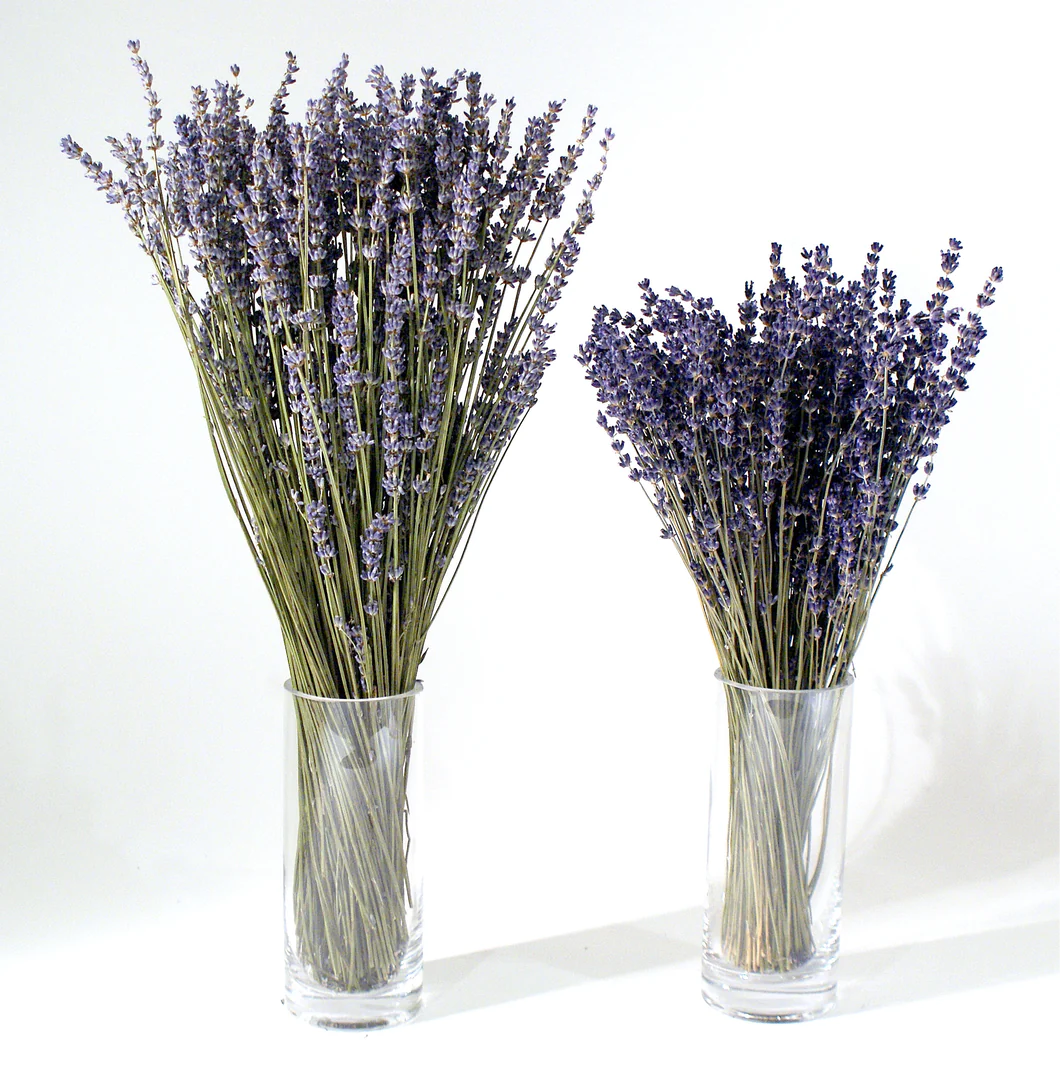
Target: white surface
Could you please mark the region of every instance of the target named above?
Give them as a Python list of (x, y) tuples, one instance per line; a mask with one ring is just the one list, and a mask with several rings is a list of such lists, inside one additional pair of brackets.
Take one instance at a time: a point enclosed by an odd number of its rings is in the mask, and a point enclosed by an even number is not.
[[(1052, 327), (1056, 156), (1053, 10), (1034, 3), (535, 3), (333, 3), (225, 2), (76, 4), (52, 0), (0, 10), (6, 52), (1, 189), (0, 569), (0, 1038), (20, 1081), (110, 1065), (114, 1079), (223, 1078), (229, 1069), (366, 1071), (398, 1057), (425, 1074), (445, 1064), (473, 1079), (653, 1074), (663, 1079), (824, 1064), (845, 1080), (911, 1067), (983, 1080), (1045, 1049), (1056, 1007), (1057, 812), (1056, 337)], [(487, 503), (472, 549), (432, 637), (426, 667), (431, 828), (425, 841), (428, 941), (436, 999), (421, 1024), (371, 1038), (314, 1033), (280, 1009), (279, 786), (282, 652), (274, 620), (216, 478), (187, 361), (160, 293), (118, 215), (57, 152), (65, 132), (102, 154), (105, 134), (143, 127), (139, 89), (123, 44), (140, 36), (170, 120), (194, 81), (208, 84), (238, 60), (251, 95), (266, 103), (292, 47), (303, 63), (299, 102), (318, 89), (343, 48), (355, 73), (469, 66), (525, 113), (566, 96), (568, 132), (590, 100), (618, 136), (582, 261), (558, 313), (557, 361)], [(745, 277), (765, 277), (770, 240), (782, 241), (792, 270), (801, 245), (830, 241), (840, 271), (856, 273), (869, 242), (881, 239), (903, 295), (919, 303), (934, 283), (937, 251), (953, 233), (966, 243), (956, 292), (969, 302), (993, 263), (1007, 269), (972, 386), (943, 437), (932, 495), (912, 524), (858, 660), (845, 938), (845, 1014), (803, 1029), (762, 1029), (725, 1020), (700, 1004), (694, 964), (714, 662), (688, 579), (594, 424), (596, 404), (572, 357), (597, 303), (636, 307), (638, 278), (681, 283), (733, 310)], [(621, 924), (673, 914), (680, 936), (649, 939)], [(565, 963), (578, 937), (588, 938), (590, 968)]]
[(26, 1080), (105, 1079), (115, 1081), (386, 1079), (505, 1081), (784, 1079), (799, 1084), (824, 1080), (1040, 1080), (1042, 1055), (1051, 1056), (1060, 985), (1054, 971), (1058, 935), (1053, 921), (859, 951), (856, 942), (843, 955), (840, 1005), (833, 1016), (804, 1025), (761, 1025), (730, 1019), (704, 1005), (698, 994), (698, 911), (686, 912), (428, 963), (425, 975), (431, 993), (419, 1019), (401, 1029), (364, 1035), (320, 1031), (290, 1016), (278, 1002), (279, 974), (273, 910), (261, 906), (265, 884), (253, 884), (221, 905), (205, 907), (118, 934), (58, 946), (15, 963), (4, 971), (0, 1009), (6, 1022), (19, 1021), (9, 1036), (4, 1061), (21, 1061)]

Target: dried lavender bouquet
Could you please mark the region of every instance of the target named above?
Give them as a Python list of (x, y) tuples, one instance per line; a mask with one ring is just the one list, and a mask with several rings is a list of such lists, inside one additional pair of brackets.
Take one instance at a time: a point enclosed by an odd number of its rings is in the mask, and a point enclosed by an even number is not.
[[(559, 226), (568, 189), (596, 121), (589, 106), (576, 142), (549, 168), (561, 102), (532, 118), (512, 155), (515, 102), (505, 101), (491, 130), (493, 97), (483, 92), (479, 74), (459, 72), (440, 83), (431, 69), (393, 84), (379, 67), (369, 77), (373, 99), (360, 102), (348, 87), (345, 55), (302, 122), (290, 121), (284, 104), (298, 69), (293, 55), (260, 131), (252, 123), (236, 69), (209, 93), (194, 87), (190, 113), (176, 117), (174, 141), (163, 142), (158, 94), (137, 42), (128, 43), (149, 105), (149, 137), (107, 140), (125, 175), (117, 178), (67, 136), (61, 147), (117, 206), (156, 270), (191, 356), (221, 477), (280, 621), (294, 690), (322, 698), (381, 698), (413, 689), (426, 635), (498, 464), (532, 404), (551, 358), (549, 317), (575, 264), (605, 165), (610, 132), (599, 142), (604, 152), (569, 222)], [(405, 834), (401, 771), (388, 815), (366, 819), (336, 806), (325, 774), (305, 768), (300, 783), (302, 810), (296, 881), (298, 938), (318, 981), (343, 989), (362, 990), (385, 982), (400, 960), (404, 940)], [(298, 700), (306, 750), (327, 742), (328, 711)]]
[[(772, 280), (757, 300), (749, 282), (735, 330), (710, 300), (673, 288), (660, 298), (645, 280), (641, 317), (600, 307), (579, 357), (604, 409), (598, 416), (630, 477), (644, 488), (693, 579), (725, 680), (764, 689), (801, 690), (835, 687), (847, 679), (874, 600), (914, 507), (927, 495), (938, 439), (986, 334), (979, 315), (949, 304), (962, 245), (953, 238), (941, 255), (941, 278), (921, 312), (896, 297), (896, 275), (879, 269), (882, 246), (873, 243), (860, 277), (847, 281), (833, 270), (827, 246), (802, 251), (802, 282), (782, 269), (780, 245), (771, 247)], [(731, 959), (748, 971), (795, 969), (812, 950), (808, 904), (815, 874), (808, 852), (808, 817), (830, 764), (829, 742), (810, 750), (796, 745), (807, 720), (756, 719), (727, 688), (730, 728), (730, 834), (723, 933)], [(978, 310), (991, 305), (1003, 271), (996, 267), (976, 300)], [(776, 732), (790, 734), (782, 754), (785, 771), (776, 771)]]

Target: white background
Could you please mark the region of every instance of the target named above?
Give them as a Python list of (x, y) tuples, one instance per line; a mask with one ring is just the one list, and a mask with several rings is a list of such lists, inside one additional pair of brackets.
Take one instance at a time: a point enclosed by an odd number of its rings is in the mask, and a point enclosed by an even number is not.
[[(943, 1066), (972, 1080), (1015, 1070), (1041, 1048), (1057, 1002), (1057, 456), (1055, 15), (1035, 3), (884, 2), (334, 2), (42, 3), (3, 6), (0, 328), (0, 1036), (28, 1080), (106, 1068), (112, 1079), (222, 1078), (238, 1065), (254, 1075), (449, 1067), (473, 1079), (640, 1073), (681, 1080), (724, 1071), (752, 1049), (760, 1071), (867, 1073)], [(107, 134), (143, 129), (144, 104), (123, 43), (140, 37), (168, 120), (236, 60), (249, 94), (266, 104), (293, 49), (303, 65), (293, 102), (316, 93), (344, 49), (355, 82), (378, 62), (391, 72), (473, 67), (497, 97), (515, 96), (523, 115), (565, 97), (567, 140), (589, 101), (618, 135), (582, 260), (558, 312), (557, 360), (489, 498), (469, 554), (430, 640), (425, 676), (430, 823), (425, 838), (430, 1006), (415, 1026), (362, 1038), (316, 1033), (281, 1010), (280, 732), (284, 662), (277, 626), (217, 479), (187, 357), (145, 260), (119, 218), (57, 149), (67, 131), (99, 156)], [(745, 278), (765, 279), (770, 241), (783, 242), (790, 271), (802, 246), (829, 241), (839, 270), (855, 275), (872, 240), (918, 306), (933, 286), (939, 249), (952, 234), (965, 242), (956, 300), (970, 303), (994, 263), (1006, 268), (972, 387), (943, 436), (931, 497), (917, 513), (858, 658), (841, 1013), (829, 1022), (778, 1031), (726, 1020), (698, 1002), (695, 957), (715, 662), (691, 586), (641, 494), (617, 468), (574, 354), (597, 303), (634, 308), (641, 277), (711, 295), (733, 314)]]

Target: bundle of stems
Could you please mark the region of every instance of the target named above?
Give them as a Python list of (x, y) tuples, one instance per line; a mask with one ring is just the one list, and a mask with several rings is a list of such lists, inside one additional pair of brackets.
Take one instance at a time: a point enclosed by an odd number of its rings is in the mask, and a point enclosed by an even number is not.
[(837, 905), (839, 885), (822, 879), (830, 841), (837, 730), (848, 688), (843, 686), (792, 695), (725, 684), (729, 784), (726, 873), (720, 920), (720, 939), (728, 959), (744, 972), (789, 971), (807, 962), (815, 955), (815, 894), (820, 884), (824, 931), (831, 933), (830, 910)]
[[(393, 84), (379, 67), (371, 72), (372, 101), (359, 101), (347, 86), (345, 56), (301, 123), (289, 120), (285, 104), (298, 67), (292, 53), (262, 129), (253, 126), (236, 68), (209, 93), (194, 87), (190, 112), (175, 119), (176, 139), (166, 144), (160, 134), (161, 109), (149, 67), (129, 42), (149, 108), (149, 138), (108, 139), (125, 175), (117, 178), (67, 136), (61, 144), (124, 216), (154, 266), (195, 366), (206, 420), (223, 483), (279, 619), (294, 691), (316, 697), (356, 699), (392, 696), (412, 690), (428, 633), (496, 469), (535, 397), (551, 357), (549, 317), (572, 271), (605, 165), (610, 132), (599, 142), (604, 152), (568, 224), (560, 226), (566, 194), (596, 121), (590, 106), (575, 141), (550, 169), (560, 102), (530, 120), (513, 154), (514, 101), (505, 102), (491, 131), (492, 96), (483, 93), (479, 75), (460, 71), (440, 82), (432, 69)], [(307, 767), (326, 750), (326, 725), (300, 700), (304, 728), (303, 817), (308, 827), (300, 861), (303, 939), (312, 955), (309, 913), (335, 910), (337, 895), (363, 887), (382, 867), (371, 858), (362, 875), (338, 868), (334, 855), (345, 847), (370, 855), (378, 842), (356, 814), (356, 787), (342, 798), (346, 811), (326, 831), (348, 834), (319, 852), (308, 841), (324, 828), (340, 782)], [(343, 946), (331, 956), (352, 960), (335, 980), (354, 989), (388, 970), (367, 957), (398, 959), (375, 946), (360, 956)], [(398, 915), (401, 856), (396, 848), (378, 907)], [(404, 818), (402, 787), (395, 785), (393, 817)]]
[(411, 694), (377, 700), (331, 700), (294, 696), (297, 717), (299, 828), (291, 887), (291, 905), (298, 951), (293, 964), (314, 982), (337, 991), (369, 991), (401, 978), (415, 961), (419, 943), (415, 885), (409, 871), (408, 787), (413, 737), (415, 695)]
[[(939, 437), (986, 334), (977, 310), (965, 312), (949, 302), (962, 245), (953, 238), (941, 255), (941, 276), (922, 311), (895, 297), (896, 275), (879, 267), (882, 245), (872, 244), (860, 276), (844, 283), (824, 245), (802, 252), (802, 282), (783, 270), (780, 245), (771, 247), (771, 282), (758, 298), (748, 282), (735, 330), (711, 301), (673, 287), (661, 298), (644, 281), (641, 317), (600, 307), (579, 357), (604, 409), (599, 415), (622, 465), (643, 486), (694, 581), (725, 680), (767, 690), (833, 689), (848, 680), (872, 605), (914, 508), (927, 494)], [(814, 865), (809, 842), (810, 814), (827, 787), (836, 724), (808, 718), (820, 708), (774, 706), (728, 692), (731, 766), (730, 870), (726, 923), (733, 958), (749, 970), (783, 970), (797, 966), (811, 950), (809, 909)], [(976, 310), (990, 306), (1003, 271), (995, 267), (977, 299)]]

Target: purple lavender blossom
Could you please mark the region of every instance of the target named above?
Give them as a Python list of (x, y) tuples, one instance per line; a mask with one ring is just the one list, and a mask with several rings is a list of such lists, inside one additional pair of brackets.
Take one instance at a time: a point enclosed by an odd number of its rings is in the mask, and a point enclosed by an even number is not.
[(394, 525), (393, 516), (378, 512), (362, 534), (360, 542), (362, 562), (361, 578), (370, 582), (378, 581), (380, 576), (384, 542), (387, 534)]

